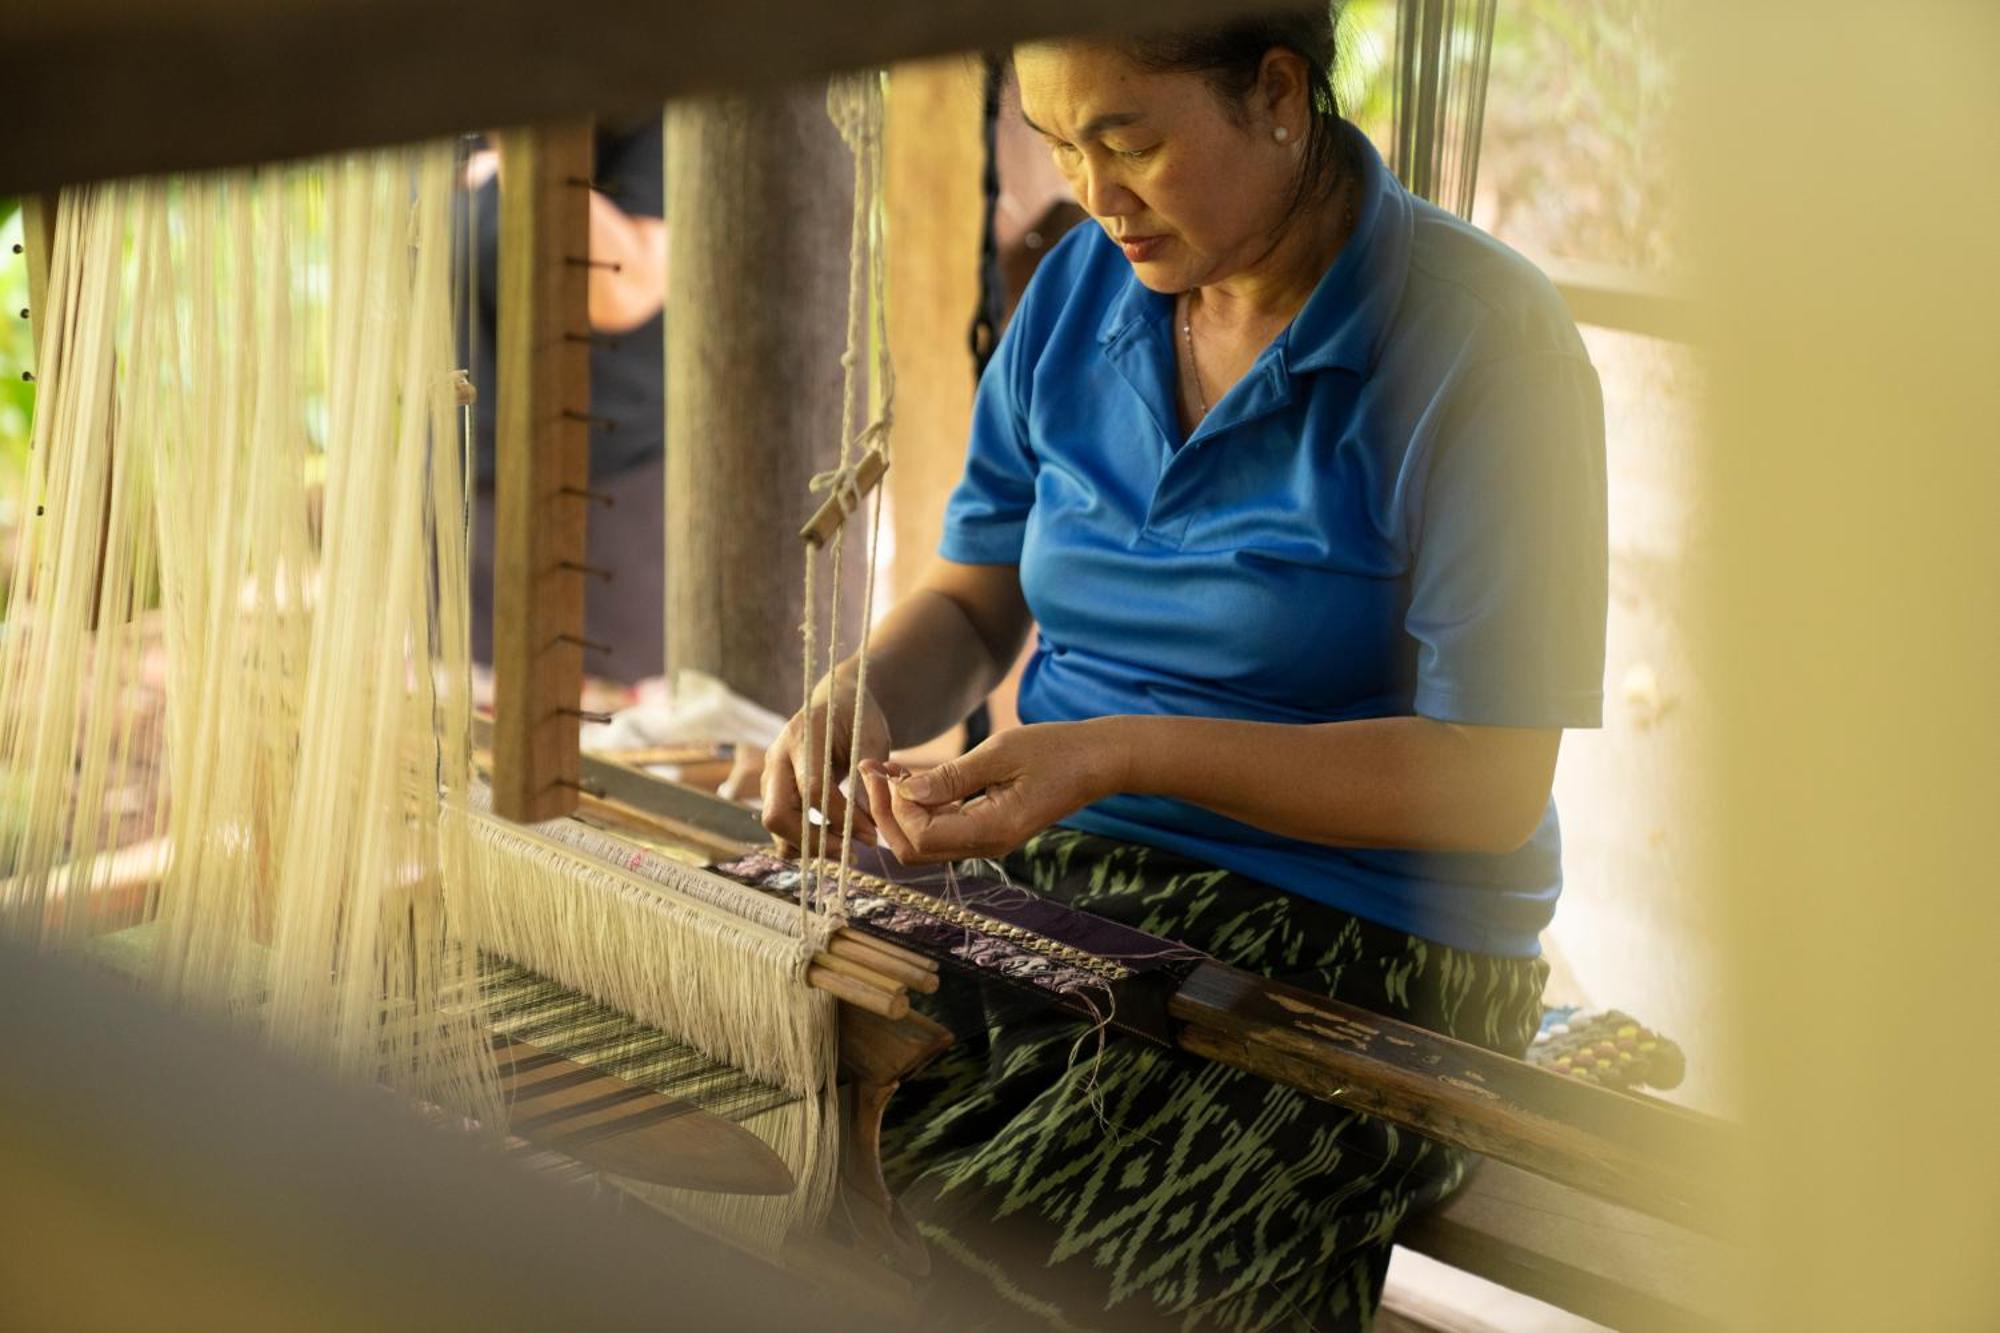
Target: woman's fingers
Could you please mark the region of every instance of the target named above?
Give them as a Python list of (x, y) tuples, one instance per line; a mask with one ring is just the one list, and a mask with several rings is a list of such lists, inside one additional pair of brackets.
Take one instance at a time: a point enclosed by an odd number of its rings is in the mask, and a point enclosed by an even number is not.
[(902, 789), (909, 772), (894, 764), (864, 763), (861, 770), (885, 845), (906, 865), (950, 860), (969, 855), (988, 855), (1012, 849), (1019, 839), (1013, 833), (1014, 802), (989, 796), (967, 801), (952, 800), (936, 805), (925, 805), (908, 797)]
[(915, 850), (896, 816), (888, 776), (881, 763), (865, 760), (858, 773), (876, 817), (874, 823), (879, 844), (888, 848), (897, 859), (906, 864), (915, 864), (917, 859)]
[(956, 802), (940, 807), (923, 807), (904, 801), (894, 807), (920, 860), (934, 861), (1000, 854), (1011, 849), (1017, 840), (1011, 836), (1009, 815), (1001, 803), (988, 797), (966, 802)]
[[(850, 776), (846, 718), (822, 704), (795, 716), (765, 755), (761, 780), (763, 825), (778, 839), (782, 854), (795, 855), (812, 824), (822, 818), (830, 832), (828, 850), (836, 845), (850, 817), (850, 797), (840, 786), (852, 776), (852, 830), (856, 840), (875, 845), (882, 838), (865, 786), (858, 774)], [(830, 776), (827, 771), (829, 727), (834, 741)], [(886, 735), (864, 742), (886, 748)]]
[(761, 793), (763, 774), (765, 767), (765, 753), (747, 745), (739, 745), (736, 749), (730, 772), (716, 792), (721, 798), (735, 802), (747, 802), (752, 792)]
[[(833, 843), (838, 841), (848, 816), (849, 800), (840, 785), (848, 776), (845, 756), (836, 750), (830, 784), (824, 794), (820, 791), (825, 759), (823, 751), (815, 750), (807, 753), (793, 752), (791, 765), (794, 789), (802, 793), (801, 803), (807, 810), (818, 810), (833, 833)], [(854, 835), (863, 842), (874, 844), (878, 837), (876, 821), (872, 818), (867, 802), (863, 799), (854, 803), (853, 818)]]
[(788, 755), (778, 752), (785, 742), (782, 736), (765, 763), (761, 777), (762, 806), (760, 816), (763, 826), (779, 840), (781, 855), (792, 855), (786, 849), (801, 842), (804, 812), (803, 804), (795, 778), (794, 766)]

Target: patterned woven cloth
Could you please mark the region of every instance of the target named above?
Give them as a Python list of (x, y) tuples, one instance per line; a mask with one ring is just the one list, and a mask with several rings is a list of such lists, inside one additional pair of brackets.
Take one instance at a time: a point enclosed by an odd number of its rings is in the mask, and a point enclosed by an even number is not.
[[(1398, 1223), (1444, 1197), (1463, 1178), (1465, 1155), (1378, 1120), (1138, 1038), (1103, 1031), (1016, 988), (957, 981), (935, 996), (930, 1011), (958, 1034), (957, 1045), (892, 1098), (883, 1146), (889, 1178), (930, 1246), (934, 1271), (925, 1295), (942, 1327), (1001, 1329), (1355, 1330), (1370, 1327)], [(1005, 864), (1014, 880), (1081, 909), (1196, 948), (1225, 962), (1519, 1057), (1537, 1032), (1547, 966), (1539, 959), (1492, 958), (1447, 948), (1158, 850), (1057, 828), (1038, 836)]]

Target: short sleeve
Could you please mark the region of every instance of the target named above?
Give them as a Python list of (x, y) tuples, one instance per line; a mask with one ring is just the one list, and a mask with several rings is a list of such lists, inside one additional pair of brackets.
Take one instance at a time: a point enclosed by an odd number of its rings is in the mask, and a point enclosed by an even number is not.
[(1406, 628), (1417, 644), (1416, 713), (1443, 721), (1513, 727), (1594, 727), (1601, 724), (1607, 579), (1606, 502), (1602, 399), (1596, 373), (1586, 358), (1562, 351), (1512, 357), (1480, 367), (1445, 401), (1435, 432), (1413, 458), (1413, 577)]
[(1025, 300), (1002, 338), (979, 383), (975, 399), (965, 470), (946, 508), (939, 553), (947, 560), (965, 564), (1019, 564), (1025, 530), (1035, 494), (1037, 464), (1028, 438), (1026, 402), (1029, 305)]

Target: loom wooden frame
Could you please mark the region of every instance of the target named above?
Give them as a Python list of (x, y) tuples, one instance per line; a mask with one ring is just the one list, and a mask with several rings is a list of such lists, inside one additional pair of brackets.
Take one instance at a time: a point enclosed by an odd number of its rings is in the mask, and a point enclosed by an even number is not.
[[(843, 68), (1000, 45), (1039, 36), (1121, 30), (1133, 22), (1126, 0), (1026, 0), (994, 7), (977, 0), (769, 1), (753, 7), (712, 0), (665, 8), (644, 0), (572, 0), (556, 23), (536, 0), (191, 0), (168, 11), (141, 0), (69, 0), (11, 17), (12, 91), (21, 120), (36, 131), (0, 139), (0, 190), (25, 194), (104, 177), (239, 165), (414, 139), (484, 125), (546, 122), (595, 110), (650, 105), (677, 95), (765, 87)], [(1621, 282), (1558, 279), (1579, 320), (1670, 336), (1684, 326), (1685, 308)], [(1256, 8), (1255, 0), (1157, 0), (1145, 21), (1162, 26)], [(1635, 1284), (1600, 1274), (1592, 1312), (1603, 1318)], [(1503, 1282), (1525, 1271), (1517, 1260), (1487, 1270)], [(1477, 1183), (1445, 1210), (1460, 1213), (1482, 1187)], [(1461, 1245), (1450, 1261), (1463, 1263), (1480, 1249)]]
[(1037, 37), (1163, 27), (1256, 9), (1256, 0), (1153, 0), (1138, 19), (1127, 0), (806, 0), (691, 0), (668, 6), (649, 0), (571, 0), (556, 11), (537, 0), (188, 0), (166, 7), (149, 0), (59, 0), (8, 13), (9, 97), (18, 123), (33, 130), (0, 137), (0, 192), (16, 194), (100, 178), (249, 164), (420, 139), (485, 127), (553, 122), (577, 116), (655, 106), (676, 96), (769, 88), (841, 70), (1002, 46)]
[(507, 187), (501, 191), (498, 277), (501, 293), (496, 350), (496, 430), (494, 618), (495, 719), (493, 793), (497, 813), (523, 823), (569, 815), (580, 797), (578, 712), (583, 688), (584, 591), (589, 474), (589, 189), (594, 155), (590, 120), (502, 133), (500, 150)]

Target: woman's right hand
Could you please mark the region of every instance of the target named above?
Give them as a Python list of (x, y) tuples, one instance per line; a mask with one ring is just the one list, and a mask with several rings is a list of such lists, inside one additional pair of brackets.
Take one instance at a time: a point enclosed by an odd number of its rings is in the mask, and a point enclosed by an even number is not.
[[(845, 819), (847, 799), (838, 787), (863, 760), (887, 760), (892, 744), (884, 712), (864, 690), (859, 697), (860, 729), (858, 750), (853, 747), (856, 700), (852, 681), (840, 681), (837, 690), (831, 677), (816, 688), (811, 704), (791, 719), (766, 753), (761, 783), (762, 823), (777, 839), (781, 854), (792, 858), (799, 853), (809, 808), (819, 810), (837, 837)], [(854, 809), (854, 837), (873, 845), (877, 836), (862, 787), (855, 785), (861, 796)], [(829, 789), (824, 795), (819, 791), (826, 755), (827, 728), (832, 727), (832, 760)]]

